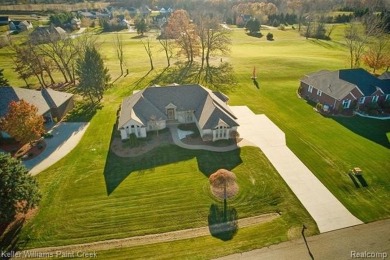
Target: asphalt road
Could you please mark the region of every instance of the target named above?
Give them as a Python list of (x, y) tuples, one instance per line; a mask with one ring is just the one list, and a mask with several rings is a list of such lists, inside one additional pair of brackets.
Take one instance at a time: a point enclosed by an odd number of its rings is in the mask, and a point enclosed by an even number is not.
[(282, 243), (268, 247), (239, 254), (230, 255), (219, 259), (228, 260), (245, 259), (278, 260), (289, 259), (287, 260), (324, 259), (390, 259), (390, 219), (364, 224), (321, 234), (319, 235), (306, 238), (307, 242), (307, 247), (303, 238), (296, 240)]

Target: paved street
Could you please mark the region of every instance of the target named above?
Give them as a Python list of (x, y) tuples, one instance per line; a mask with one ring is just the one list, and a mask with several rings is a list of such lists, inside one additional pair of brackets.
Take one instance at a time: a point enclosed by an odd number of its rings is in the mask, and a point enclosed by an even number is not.
[(233, 106), (230, 107), (238, 118), (240, 136), (251, 142), (260, 148), (282, 177), (316, 222), (321, 233), (361, 224), (363, 223), (351, 214), (337, 199), (315, 176), (286, 145), (285, 135), (275, 124), (264, 115), (255, 115), (247, 106)]
[[(379, 221), (373, 223), (365, 224), (343, 229), (325, 233), (307, 238), (307, 247), (303, 238), (274, 245), (260, 249), (247, 252), (240, 254), (236, 254), (220, 258), (220, 260), (236, 260), (240, 259), (251, 260), (259, 259), (264, 260), (293, 260), (297, 259), (301, 260), (320, 259), (385, 259), (390, 257), (390, 219)], [(312, 259), (309, 253), (309, 249), (313, 257)]]

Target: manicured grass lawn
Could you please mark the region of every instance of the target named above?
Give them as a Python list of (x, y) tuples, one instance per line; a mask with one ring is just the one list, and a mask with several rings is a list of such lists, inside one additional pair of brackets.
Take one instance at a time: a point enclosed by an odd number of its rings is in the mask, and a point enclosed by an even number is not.
[[(276, 242), (282, 242), (288, 238), (285, 232), (285, 221), (278, 219), (267, 225), (258, 225), (251, 227), (240, 229), (232, 241), (224, 241), (211, 237), (203, 237), (167, 243), (156, 244), (137, 247), (117, 249), (97, 252), (98, 258), (111, 259), (127, 259), (130, 257), (136, 259), (211, 259), (222, 255), (243, 252), (253, 249), (253, 246), (258, 245), (268, 246)], [(164, 252), (161, 254), (156, 254), (156, 252)]]
[[(256, 44), (255, 39), (247, 38), (253, 44), (246, 44), (244, 52), (239, 45), (234, 45), (232, 59), (237, 74), (240, 79), (240, 90), (230, 94), (231, 100), (230, 104), (246, 104), (257, 113), (264, 113), (285, 132), (288, 145), (293, 151), (325, 185), (354, 215), (366, 222), (389, 217), (390, 213), (390, 205), (386, 202), (390, 197), (390, 186), (388, 182), (388, 174), (390, 170), (390, 144), (387, 136), (390, 131), (390, 122), (355, 117), (351, 118), (326, 118), (314, 112), (309, 104), (297, 97), (296, 92), (299, 85), (299, 78), (305, 74), (323, 69), (332, 69), (348, 68), (348, 53), (339, 48), (341, 42), (306, 41), (301, 38), (294, 39), (293, 31), (283, 32), (273, 30), (276, 41), (272, 43), (273, 47), (268, 47), (269, 43), (261, 40)], [(348, 170), (357, 166), (364, 169), (364, 176), (369, 185), (367, 188), (356, 188), (347, 174)], [(250, 79), (251, 69), (255, 64), (257, 68), (260, 91), (255, 88)], [(335, 32), (337, 36), (343, 29), (339, 28)], [(239, 55), (235, 55), (236, 49)]]
[[(165, 61), (156, 41), (154, 48), (156, 70), (148, 74), (149, 62), (140, 42), (125, 33), (129, 75), (116, 81), (115, 87), (106, 94), (103, 106), (93, 117), (91, 125), (79, 146), (61, 161), (38, 176), (43, 194), (43, 199), (38, 214), (22, 231), (21, 241), (27, 242), (27, 247), (69, 244), (138, 235), (206, 225), (210, 205), (215, 202), (207, 190), (208, 184), (207, 175), (219, 166), (233, 169), (239, 180), (240, 194), (229, 203), (238, 211), (240, 218), (268, 212), (282, 211), (282, 217), (272, 223), (240, 230), (231, 242), (223, 242), (211, 237), (207, 237), (149, 246), (100, 252), (108, 258), (123, 258), (131, 253), (134, 257), (147, 258), (160, 252), (162, 258), (166, 255), (176, 259), (182, 256), (206, 258), (247, 250), (285, 240), (289, 229), (296, 229), (307, 222), (313, 235), (316, 231), (314, 223), (258, 149), (254, 148), (244, 148), (239, 151), (224, 154), (188, 151), (171, 146), (163, 147), (141, 158), (131, 159), (118, 158), (108, 152), (111, 135), (114, 130), (115, 116), (122, 97), (129, 95), (133, 89), (146, 87), (150, 82), (156, 82), (160, 73), (165, 68)], [(329, 42), (303, 39), (293, 30), (286, 31), (272, 30), (275, 38), (273, 42), (246, 36), (242, 30), (233, 31), (232, 56), (224, 58), (233, 64), (238, 84), (229, 94), (231, 105), (248, 105), (255, 113), (264, 113), (286, 133), (288, 145), (324, 184), (352, 213), (365, 222), (390, 217), (390, 187), (387, 176), (390, 171), (389, 122), (357, 118), (327, 118), (315, 113), (310, 105), (297, 97), (296, 92), (301, 77), (305, 74), (323, 69), (335, 70), (348, 67), (348, 55), (342, 44), (341, 36), (343, 29), (341, 25), (333, 31), (337, 41)], [(98, 38), (113, 79), (119, 76), (119, 70), (112, 45), (112, 35), (102, 33)], [(347, 174), (348, 170), (356, 166), (362, 167), (368, 188), (356, 188)], [(256, 88), (250, 79), (254, 65), (257, 69), (260, 89)], [(21, 81), (11, 76), (10, 81), (17, 86), (23, 85)], [(10, 65), (12, 61), (0, 59), (0, 66)], [(10, 66), (6, 66), (5, 75), (10, 77)]]
[[(91, 124), (79, 146), (68, 156), (57, 164), (38, 176), (43, 194), (43, 199), (37, 216), (24, 228), (21, 239), (29, 247), (36, 247), (69, 244), (164, 232), (195, 227), (206, 226), (210, 207), (214, 203), (221, 204), (212, 197), (209, 191), (208, 176), (219, 168), (231, 169), (237, 174), (240, 193), (228, 205), (236, 209), (240, 218), (248, 217), (270, 212), (282, 212), (281, 222), (283, 227), (283, 236), (269, 239), (275, 242), (286, 239), (288, 230), (299, 228), (302, 223), (308, 223), (311, 233), (317, 232), (315, 225), (309, 216), (259, 149), (251, 147), (225, 153), (184, 150), (175, 146), (164, 146), (141, 157), (133, 158), (120, 158), (107, 151), (114, 123), (117, 104), (111, 103), (101, 109), (92, 119)], [(247, 247), (260, 247), (248, 241), (244, 242)], [(25, 241), (27, 236), (34, 239)]]

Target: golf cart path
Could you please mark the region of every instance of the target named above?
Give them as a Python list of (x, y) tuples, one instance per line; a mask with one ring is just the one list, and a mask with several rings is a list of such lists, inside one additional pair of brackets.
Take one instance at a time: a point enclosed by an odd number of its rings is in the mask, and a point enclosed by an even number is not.
[(279, 129), (269, 118), (264, 115), (256, 115), (247, 106), (231, 106), (230, 108), (238, 118), (240, 137), (246, 139), (260, 148), (284, 180), (316, 222), (321, 233), (358, 225), (363, 223), (349, 212), (341, 203), (315, 176), (287, 146), (284, 132)]
[[(100, 251), (118, 248), (131, 247), (152, 244), (174, 241), (199, 237), (210, 235), (209, 226), (196, 228), (175, 231), (163, 233), (117, 239), (106, 240), (88, 243), (70, 245), (53, 247), (36, 248), (19, 252), (23, 255), (28, 252), (50, 253), (54, 253), (59, 251), (64, 252), (82, 252)], [(279, 217), (280, 215), (276, 213), (270, 213), (238, 220), (238, 228), (242, 228), (264, 223), (269, 222)]]

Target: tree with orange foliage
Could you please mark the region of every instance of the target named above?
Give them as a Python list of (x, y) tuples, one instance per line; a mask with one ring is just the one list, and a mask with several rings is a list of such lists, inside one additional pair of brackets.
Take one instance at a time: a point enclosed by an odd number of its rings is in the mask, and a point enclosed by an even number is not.
[(362, 57), (364, 63), (368, 66), (373, 69), (373, 74), (378, 69), (380, 69), (384, 67), (389, 67), (389, 52), (390, 40), (388, 36), (384, 31), (384, 27), (380, 27), (376, 29), (379, 31), (375, 33), (375, 38), (369, 49)]
[(238, 192), (239, 188), (236, 182), (236, 177), (234, 173), (225, 169), (219, 169), (214, 173), (210, 175), (209, 180), (211, 186), (211, 190), (213, 195), (223, 200), (224, 205), (223, 210), (223, 222), (227, 221), (228, 214), (227, 199), (235, 196)]
[(232, 197), (236, 195), (238, 191), (238, 186), (236, 182), (236, 177), (234, 173), (225, 169), (219, 169), (214, 173), (210, 175), (209, 180), (211, 187), (212, 193), (217, 197), (225, 200)]
[(176, 43), (179, 48), (179, 55), (185, 55), (189, 62), (193, 62), (195, 57), (200, 55), (200, 47), (199, 38), (197, 34), (196, 27), (190, 20), (189, 15), (186, 10), (175, 10), (172, 14), (168, 20), (166, 31), (167, 36), (172, 39), (175, 39)]
[(8, 108), (8, 112), (4, 117), (0, 119), (0, 129), (6, 132), (22, 144), (31, 143), (36, 140), (40, 138), (43, 133), (45, 132), (44, 127), (44, 120), (42, 116), (38, 114), (38, 108), (35, 106), (23, 100), (17, 101), (19, 102), (13, 101), (10, 103)]
[(373, 73), (375, 74), (376, 70), (379, 69), (383, 68), (385, 65), (386, 60), (384, 59), (387, 58), (383, 55), (378, 55), (378, 53), (371, 49), (364, 54), (362, 58), (364, 63), (365, 64), (369, 67), (373, 69)]

